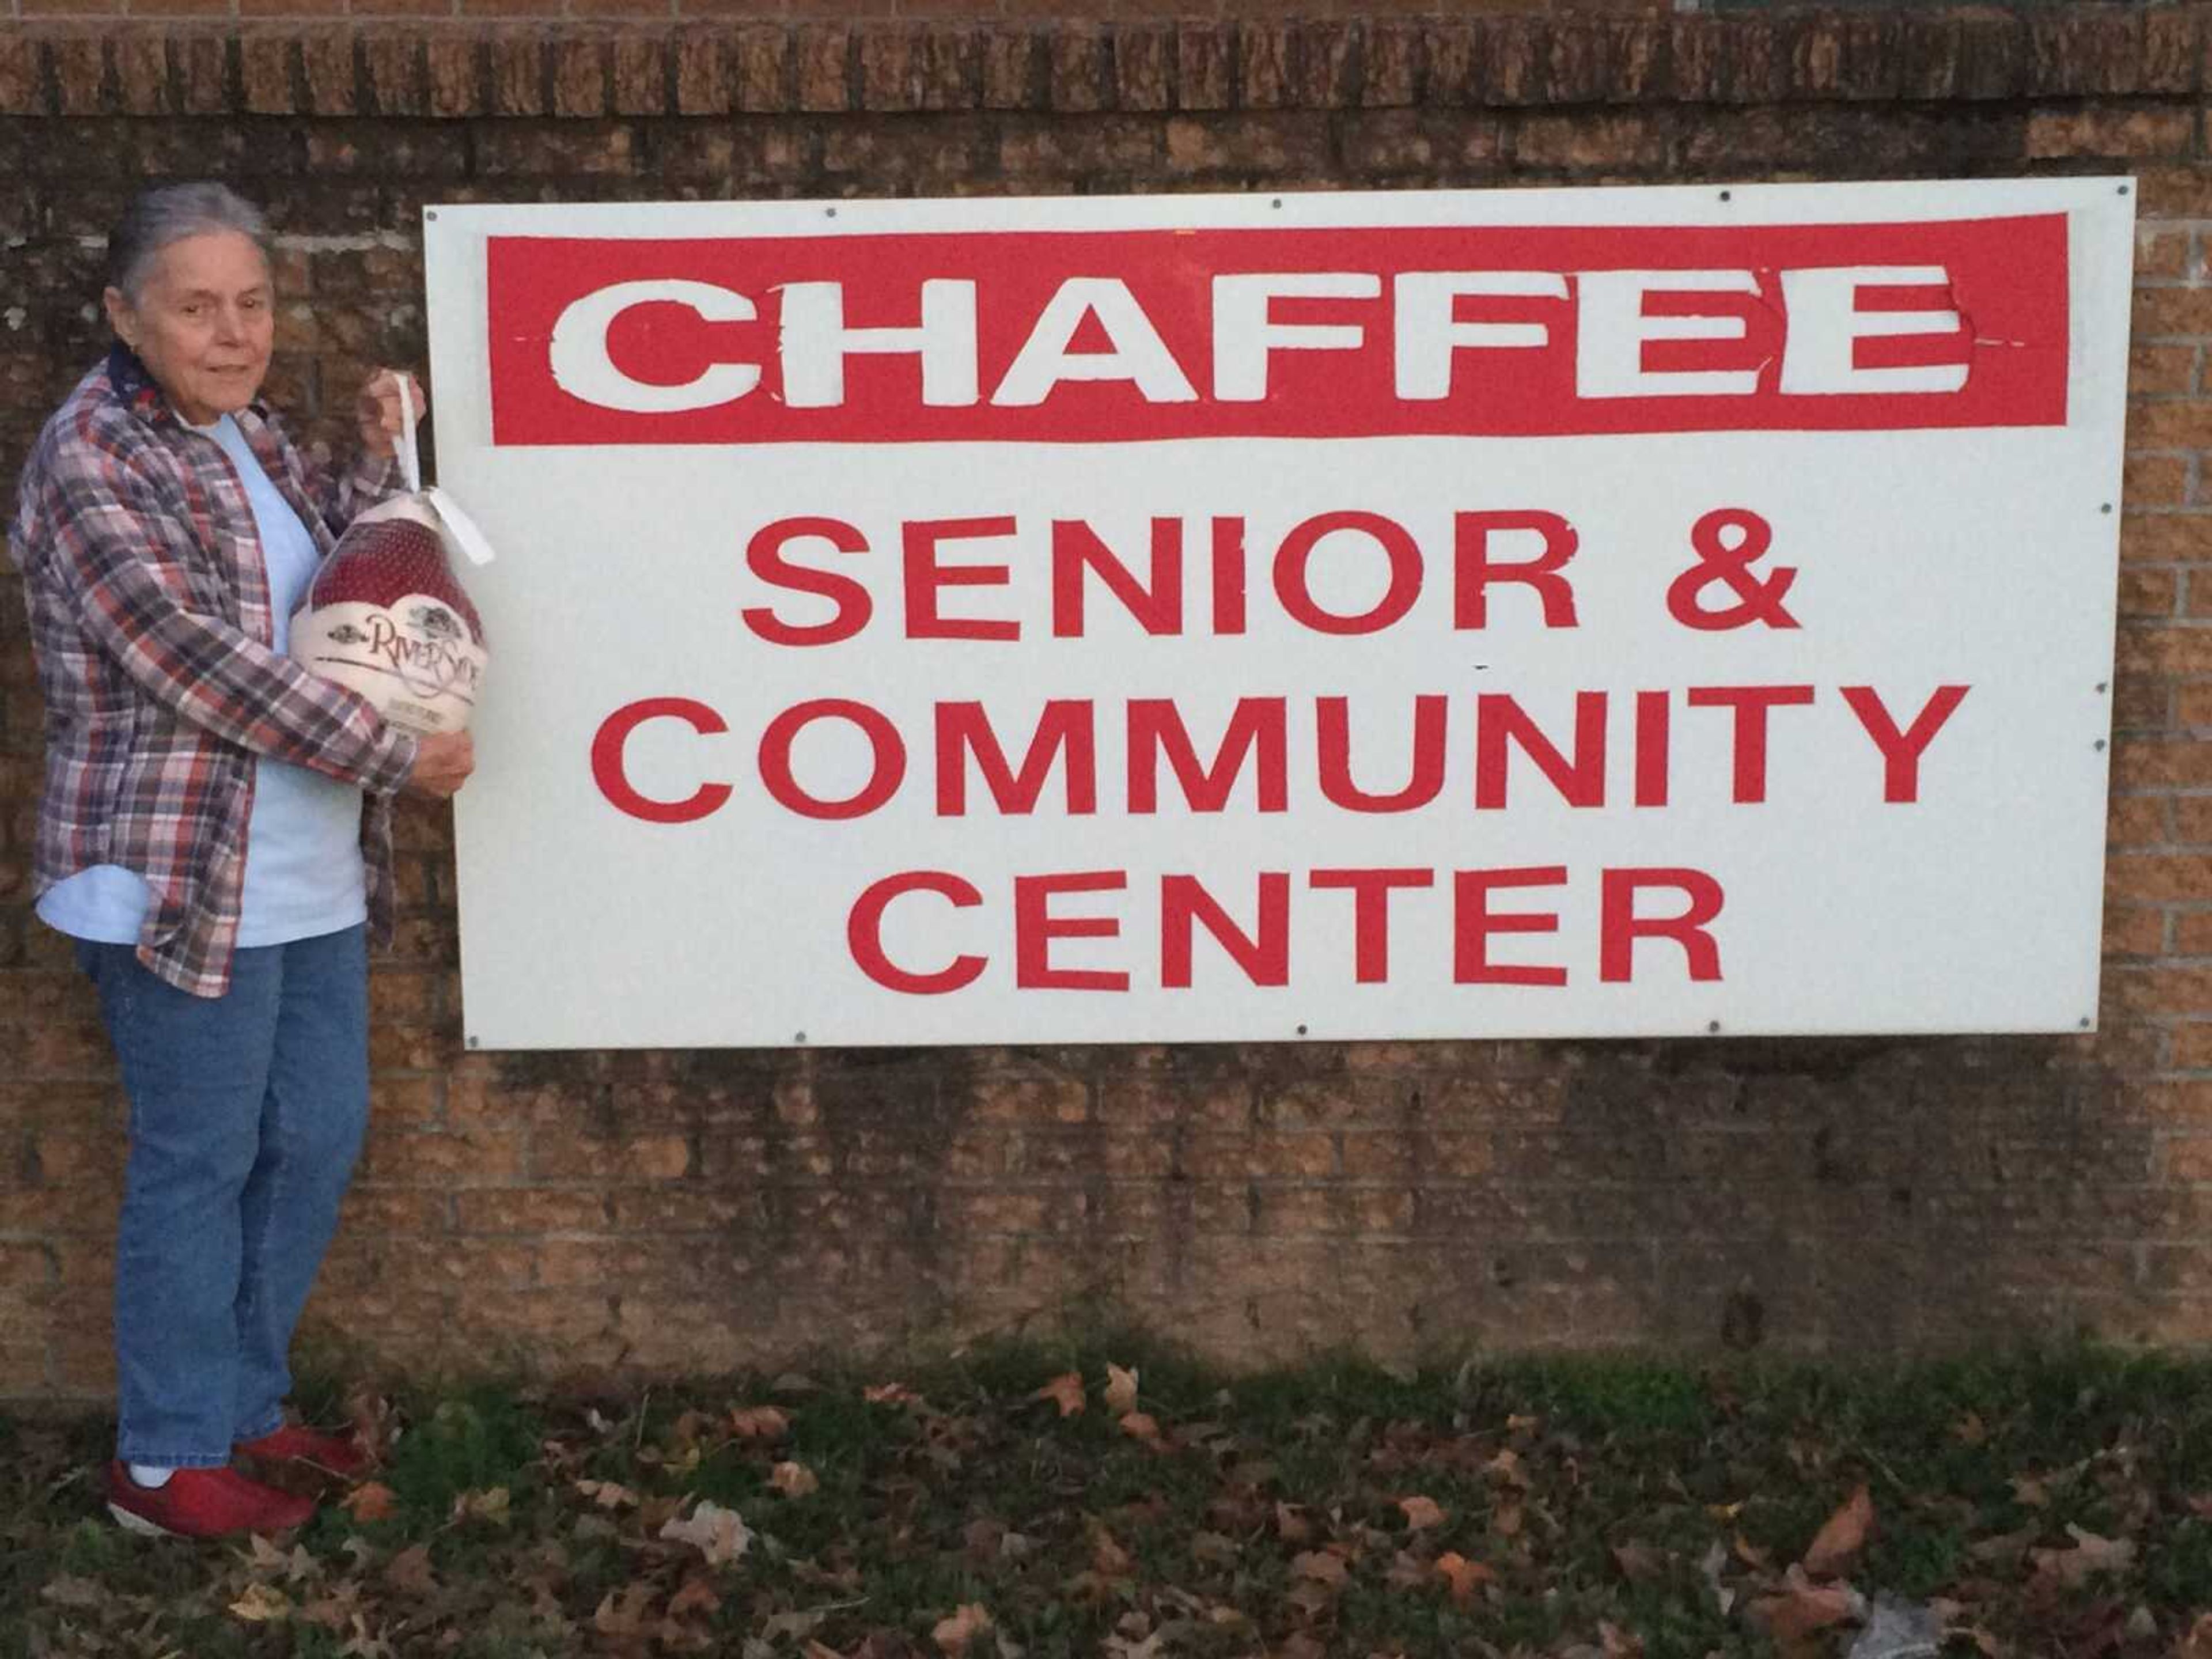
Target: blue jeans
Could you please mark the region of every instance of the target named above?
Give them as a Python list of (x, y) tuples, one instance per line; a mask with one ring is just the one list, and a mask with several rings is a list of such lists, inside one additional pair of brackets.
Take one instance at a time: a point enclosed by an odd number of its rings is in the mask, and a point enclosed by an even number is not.
[(129, 1099), (131, 1145), (116, 1255), (114, 1318), (118, 1371), (118, 1456), (149, 1466), (209, 1468), (229, 1462), (233, 1441), (256, 1438), (282, 1425), (291, 1335), (330, 1240), (367, 1123), (368, 1095), (366, 928), (359, 926), (319, 938), (236, 951), (230, 990), (220, 999), (195, 998), (146, 971), (129, 945), (78, 942), (77, 959), (94, 985)]

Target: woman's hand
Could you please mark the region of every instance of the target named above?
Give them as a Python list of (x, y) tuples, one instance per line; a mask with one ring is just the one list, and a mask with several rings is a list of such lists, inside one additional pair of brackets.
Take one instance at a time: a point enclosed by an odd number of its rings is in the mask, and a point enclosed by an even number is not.
[(427, 398), (418, 380), (404, 372), (378, 368), (363, 384), (357, 398), (356, 413), (363, 448), (373, 456), (387, 457), (393, 453), (396, 441), (403, 429), (402, 395), (410, 398), (418, 422), (427, 413)]
[(433, 734), (419, 738), (416, 763), (404, 787), (409, 793), (436, 799), (449, 798), (458, 792), (472, 771), (474, 763), (472, 737), (465, 732)]

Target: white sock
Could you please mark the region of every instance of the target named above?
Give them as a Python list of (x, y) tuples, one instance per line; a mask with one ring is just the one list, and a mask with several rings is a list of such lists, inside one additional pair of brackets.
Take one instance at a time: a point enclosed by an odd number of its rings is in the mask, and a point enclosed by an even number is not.
[(131, 1462), (128, 1466), (129, 1475), (134, 1483), (143, 1488), (157, 1489), (167, 1485), (175, 1471), (172, 1468)]

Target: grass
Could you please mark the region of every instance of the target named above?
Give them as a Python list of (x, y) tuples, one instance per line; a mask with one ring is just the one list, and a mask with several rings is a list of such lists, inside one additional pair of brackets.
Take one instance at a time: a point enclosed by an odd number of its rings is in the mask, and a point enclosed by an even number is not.
[[(708, 1379), (585, 1396), (496, 1383), (402, 1390), (356, 1408), (400, 1429), (371, 1493), (324, 1510), (283, 1547), (146, 1542), (107, 1522), (96, 1488), (111, 1425), (0, 1420), (0, 1656), (512, 1656), (704, 1652), (757, 1659), (952, 1653), (1241, 1659), (1249, 1655), (1805, 1656), (1847, 1653), (1864, 1607), (1835, 1588), (1936, 1607), (1962, 1653), (2211, 1658), (2212, 1562), (2212, 1360), (2086, 1349), (1880, 1368), (1698, 1367), (1625, 1358), (1509, 1359), (1405, 1373), (1340, 1356), (1262, 1376), (1221, 1376), (1158, 1345), (1126, 1338), (1079, 1346), (1002, 1346), (898, 1369)], [(719, 1564), (663, 1528), (695, 1519), (702, 1499), (740, 1512), (754, 1536), (744, 1559)], [(1875, 1516), (1871, 1533), (1823, 1571), (1791, 1573), (1838, 1507), (1863, 1486)], [(1086, 1408), (1066, 1417), (1039, 1389), (1063, 1372), (1079, 1373)], [(1138, 1371), (1136, 1409), (1106, 1395), (1110, 1364)], [(302, 1394), (327, 1419), (339, 1398), (329, 1382)], [(964, 1635), (963, 1607), (988, 1613), (989, 1629)]]

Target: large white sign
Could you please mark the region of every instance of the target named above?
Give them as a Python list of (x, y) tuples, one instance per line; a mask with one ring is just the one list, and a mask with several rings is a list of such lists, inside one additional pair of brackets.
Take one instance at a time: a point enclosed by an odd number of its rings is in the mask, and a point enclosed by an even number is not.
[(517, 1048), (2079, 1030), (2094, 1020), (2133, 196), (2120, 179), (1961, 183), (977, 201), (435, 207), (426, 216), (439, 473), (502, 553), (471, 580), (493, 653), (477, 724), (479, 770), (457, 806), (466, 1033), (480, 1047)]

